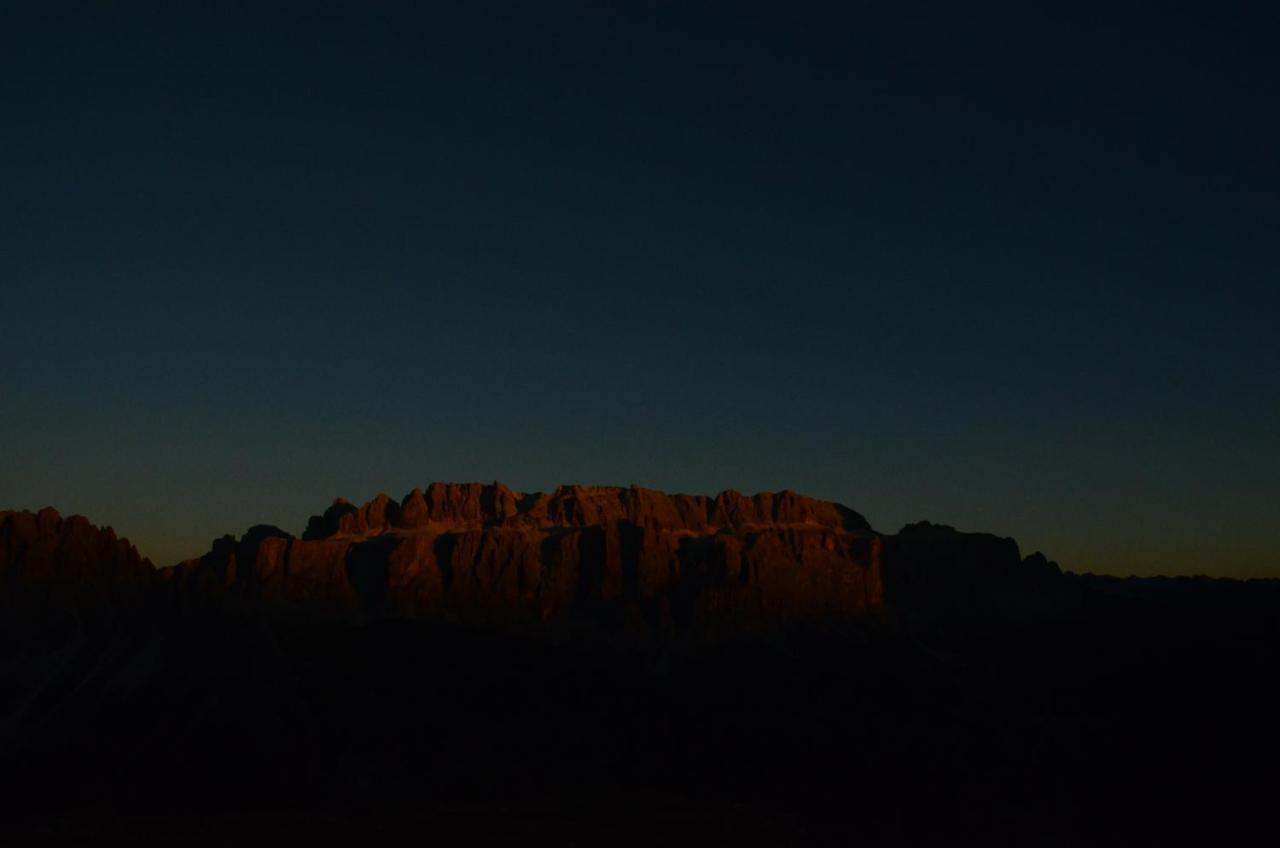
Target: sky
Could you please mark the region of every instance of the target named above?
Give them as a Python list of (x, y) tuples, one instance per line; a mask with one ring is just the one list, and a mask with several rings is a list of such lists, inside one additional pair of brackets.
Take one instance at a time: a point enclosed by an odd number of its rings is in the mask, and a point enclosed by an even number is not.
[(214, 537), (264, 521), (297, 532), (337, 495), (358, 501), (436, 481), (500, 480), (528, 492), (570, 483), (632, 485), (694, 493), (789, 489), (851, 505), (886, 533), (922, 518), (1009, 536), (1077, 571), (1280, 577), (1280, 155), (1280, 8), (1272, 4), (1118, 4), (492, 3), (2, 3), (0, 38), (0, 508), (58, 507), (113, 526), (161, 566), (202, 553)]

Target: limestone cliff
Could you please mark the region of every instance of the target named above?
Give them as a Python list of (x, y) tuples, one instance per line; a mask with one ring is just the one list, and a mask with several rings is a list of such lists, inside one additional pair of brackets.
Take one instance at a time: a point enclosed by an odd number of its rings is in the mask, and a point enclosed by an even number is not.
[(846, 507), (787, 491), (749, 496), (730, 491), (712, 497), (663, 493), (642, 488), (563, 486), (550, 493), (520, 493), (500, 484), (432, 484), (394, 500), (382, 494), (359, 507), (341, 498), (308, 521), (301, 538), (266, 524), (215, 541), (206, 555), (171, 568), (155, 569), (126, 541), (78, 516), (63, 519), (53, 510), (0, 513), (0, 605), (9, 620), (70, 620), (115, 615), (127, 606), (146, 602), (168, 611), (227, 607), (367, 620), (389, 616), (429, 619), (523, 631), (587, 625), (620, 637), (742, 633), (858, 615), (883, 606), (912, 617), (982, 622), (1047, 615), (1073, 603), (1072, 588), (1055, 565), (1037, 553), (1023, 559), (1014, 540), (921, 522), (888, 537), (875, 533), (862, 516)]
[(5, 626), (17, 626), (32, 621), (97, 619), (116, 615), (125, 609), (145, 601), (154, 582), (155, 569), (126, 539), (119, 539), (110, 527), (98, 528), (82, 516), (61, 517), (55, 509), (47, 507), (35, 513), (27, 511), (0, 511), (0, 616)]
[(865, 612), (881, 603), (880, 540), (860, 515), (841, 506), (786, 492), (748, 496), (726, 491), (715, 497), (673, 495), (637, 488), (565, 486), (549, 494), (523, 494), (500, 484), (433, 484), (395, 501), (382, 494), (359, 508), (341, 499), (310, 521), (301, 539), (273, 527), (254, 527), (239, 540), (225, 536), (205, 556), (160, 573), (178, 600), (195, 604), (217, 596), (275, 608), (377, 616), (388, 614), (535, 628), (566, 622), (610, 622), (633, 634), (690, 628), (701, 631), (744, 630)]

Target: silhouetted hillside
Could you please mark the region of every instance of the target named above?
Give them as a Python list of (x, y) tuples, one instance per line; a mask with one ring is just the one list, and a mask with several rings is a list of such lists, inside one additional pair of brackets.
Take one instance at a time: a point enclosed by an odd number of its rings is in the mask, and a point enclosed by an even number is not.
[(1229, 845), (1270, 824), (1270, 791), (1280, 743), (1271, 678), (1280, 656), (1280, 583), (1067, 575), (1038, 553), (1024, 558), (1012, 540), (924, 523), (878, 535), (852, 510), (792, 494), (696, 498), (632, 489), (565, 487), (549, 495), (523, 495), (496, 485), (434, 485), (397, 503), (381, 497), (359, 508), (341, 501), (310, 522), (302, 538), (261, 525), (174, 569), (155, 569), (113, 533), (55, 513), (1, 513), (0, 775), (8, 828), (24, 842), (150, 844), (403, 843), (410, 840), (576, 844), (1149, 844), (1199, 839)]

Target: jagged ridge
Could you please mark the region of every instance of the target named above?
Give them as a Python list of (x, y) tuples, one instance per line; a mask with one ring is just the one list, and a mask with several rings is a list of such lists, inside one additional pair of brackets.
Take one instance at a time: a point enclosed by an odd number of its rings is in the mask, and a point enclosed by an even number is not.
[(558, 626), (567, 622), (605, 624), (613, 632), (650, 635), (675, 631), (732, 632), (860, 614), (888, 603), (933, 615), (958, 613), (974, 617), (1050, 609), (1062, 600), (1062, 573), (1039, 553), (1023, 560), (1014, 541), (922, 522), (891, 536), (878, 535), (861, 515), (845, 507), (787, 491), (746, 496), (729, 490), (714, 497), (669, 494), (641, 488), (563, 486), (550, 493), (523, 494), (501, 484), (432, 484), (395, 501), (383, 494), (358, 507), (341, 498), (309, 521), (301, 538), (273, 526), (257, 525), (238, 538), (224, 535), (205, 556), (157, 571), (109, 528), (98, 530), (82, 517), (60, 518), (55, 511), (0, 513), (0, 571), (10, 607), (19, 601), (26, 614), (44, 615), (56, 608), (114, 607), (146, 597), (172, 609), (227, 604), (363, 618), (389, 615), (452, 620), (520, 629)]
[(872, 529), (861, 515), (841, 505), (805, 497), (790, 491), (749, 496), (728, 490), (714, 497), (665, 493), (638, 487), (562, 486), (551, 493), (522, 494), (500, 483), (436, 484), (410, 492), (398, 504), (383, 493), (359, 508), (341, 497), (321, 516), (312, 516), (303, 538), (309, 540), (343, 536), (362, 536), (385, 531), (435, 529), (456, 531), (496, 527), (541, 529), (598, 526), (624, 521), (643, 528), (702, 533), (789, 525), (818, 526), (864, 533)]
[(608, 622), (639, 633), (679, 628), (750, 628), (791, 621), (860, 613), (881, 603), (879, 540), (863, 517), (844, 507), (787, 492), (749, 496), (727, 491), (715, 497), (672, 495), (639, 488), (564, 486), (549, 494), (521, 494), (501, 484), (436, 484), (410, 492), (398, 503), (382, 494), (360, 508), (340, 498), (323, 515), (313, 516), (300, 540), (276, 527), (255, 526), (238, 541), (226, 536), (206, 556), (161, 573), (180, 598), (232, 597), (267, 605), (363, 614), (439, 617), (527, 628), (571, 621)]
[(47, 507), (35, 513), (27, 511), (0, 511), (0, 609), (5, 625), (17, 627), (34, 620), (101, 618), (141, 601), (154, 583), (155, 569), (127, 539), (118, 538), (111, 527), (95, 527), (83, 516), (62, 517), (55, 509)]

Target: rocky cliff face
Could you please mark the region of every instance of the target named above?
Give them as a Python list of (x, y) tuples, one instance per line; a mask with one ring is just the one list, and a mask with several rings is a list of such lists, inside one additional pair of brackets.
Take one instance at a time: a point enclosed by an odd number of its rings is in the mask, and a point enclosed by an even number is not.
[(34, 513), (27, 511), (0, 511), (0, 616), (6, 629), (19, 629), (31, 623), (97, 620), (114, 616), (145, 601), (153, 584), (155, 569), (126, 539), (119, 539), (111, 528), (97, 528), (82, 516), (61, 517), (55, 509), (46, 508)]
[(523, 494), (500, 484), (433, 484), (395, 501), (382, 494), (360, 507), (341, 499), (309, 520), (301, 538), (266, 524), (215, 541), (207, 555), (157, 571), (108, 528), (100, 530), (78, 515), (63, 519), (54, 511), (0, 513), (0, 607), (10, 611), (9, 619), (116, 614), (125, 606), (147, 601), (171, 611), (231, 607), (366, 620), (391, 616), (428, 619), (524, 631), (588, 625), (625, 639), (689, 633), (714, 636), (845, 617), (883, 606), (932, 619), (1038, 617), (1064, 604), (1068, 588), (1057, 566), (1038, 554), (1023, 558), (1013, 540), (920, 522), (893, 536), (880, 536), (854, 510), (789, 492), (706, 496), (674, 495), (638, 488), (563, 486), (550, 493)]
[(548, 494), (522, 494), (500, 484), (436, 484), (395, 501), (383, 495), (360, 507), (341, 500), (310, 521), (301, 539), (273, 527), (256, 526), (238, 540), (225, 536), (206, 556), (159, 573), (171, 592), (184, 604), (222, 598), (268, 606), (370, 616), (393, 614), (534, 629), (569, 622), (608, 622), (637, 634), (673, 629), (739, 630), (860, 613), (881, 603), (880, 540), (859, 514), (840, 506), (787, 492), (746, 496), (727, 491), (714, 498), (666, 494), (646, 489), (567, 486)]

